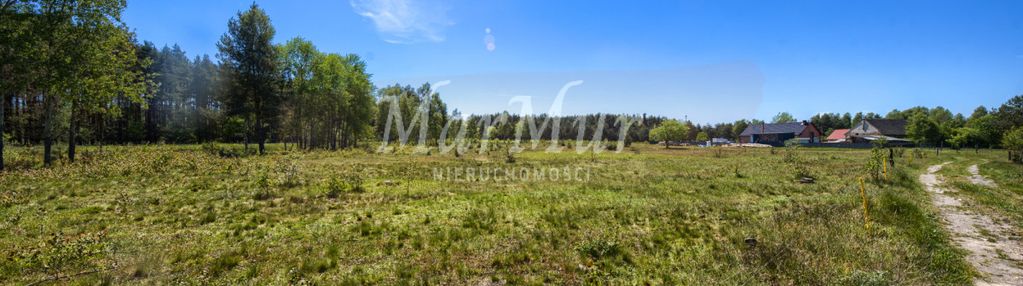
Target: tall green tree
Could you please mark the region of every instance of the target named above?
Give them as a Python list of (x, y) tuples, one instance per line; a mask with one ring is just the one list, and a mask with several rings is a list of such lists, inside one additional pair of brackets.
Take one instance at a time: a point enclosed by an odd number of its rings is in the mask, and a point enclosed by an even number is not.
[(733, 123), (732, 133), (736, 137), (732, 138), (738, 142), (739, 138), (738, 138), (745, 129), (750, 125), (749, 121), (742, 119), (737, 121)]
[(979, 135), (979, 132), (975, 129), (967, 127), (962, 127), (954, 129), (952, 136), (946, 140), (951, 146), (957, 149), (968, 146), (972, 143), (976, 143)]
[(918, 144), (937, 144), (940, 139), (941, 141), (941, 134), (938, 125), (924, 113), (916, 113), (908, 120), (907, 131), (907, 136)]
[(134, 69), (137, 64), (133, 35), (125, 25), (104, 17), (100, 23), (83, 29), (89, 36), (78, 45), (81, 55), (74, 74), (74, 84), (71, 90), (72, 94), (69, 98), (71, 107), (68, 132), (68, 158), (72, 163), (75, 159), (80, 127), (92, 114), (105, 114), (119, 112), (117, 105), (109, 104), (118, 97), (139, 103), (141, 96), (150, 89), (150, 83), (141, 72)]
[(5, 108), (7, 104), (8, 92), (15, 93), (25, 91), (30, 80), (26, 76), (31, 69), (29, 63), (30, 56), (33, 52), (30, 39), (31, 19), (31, 14), (24, 12), (28, 9), (22, 1), (10, 0), (0, 1), (0, 93), (0, 99), (3, 103), (0, 107), (0, 171), (4, 170), (4, 163), (5, 119)]
[(971, 120), (985, 116), (989, 114), (988, 110), (985, 106), (981, 105), (974, 109), (974, 110), (971, 114), (968, 120)]
[(855, 126), (858, 124), (863, 123), (861, 122), (865, 119), (863, 113), (861, 112), (857, 112), (853, 118), (852, 116), (851, 126)]
[[(348, 74), (346, 81), (345, 97), (347, 101), (344, 120), (345, 120), (343, 130), (345, 133), (344, 147), (357, 146), (360, 139), (371, 136), (372, 130), (372, 124), (376, 110), (375, 99), (373, 95), (373, 88), (370, 76), (366, 69), (366, 64), (358, 55), (350, 54), (344, 57)], [(442, 112), (446, 112), (446, 106), (435, 93), (434, 104), (437, 104)]]
[(277, 49), (272, 43), (275, 32), (268, 15), (253, 2), (248, 10), (240, 12), (228, 22), (228, 31), (221, 37), (218, 47), (223, 65), (230, 71), (226, 76), (232, 77), (232, 84), (228, 97), (232, 98), (231, 107), (246, 118), (251, 118), (255, 121), (253, 126), (260, 154), (265, 154), (265, 147), (267, 124), (274, 120), (279, 110), (278, 104), (280, 99), (278, 91), (281, 78), (278, 69)]
[(291, 42), (283, 48), (292, 55), (286, 64), (290, 70), (287, 74), (288, 87), (292, 109), (301, 110), (302, 115), (295, 117), (292, 126), (308, 126), (309, 143), (305, 146), (325, 146), (330, 149), (344, 148), (356, 145), (359, 139), (370, 135), (375, 108), (371, 82), (363, 61), (356, 55), (342, 55), (333, 53), (308, 57), (302, 55), (313, 55), (313, 50), (303, 47), (312, 47), (301, 42)]
[(663, 122), (657, 127), (650, 131), (650, 136), (652, 140), (665, 142), (665, 149), (669, 147), (671, 141), (684, 141), (689, 131), (689, 126), (676, 120), (668, 120)]
[(314, 73), (313, 80), (315, 88), (315, 92), (320, 95), (322, 107), (325, 107), (322, 115), (327, 118), (325, 135), (329, 138), (329, 148), (333, 150), (338, 148), (343, 124), (343, 114), (346, 109), (347, 101), (345, 97), (345, 89), (347, 81), (347, 72), (344, 59), (341, 55), (335, 54), (326, 54), (317, 64), (314, 68)]
[[(418, 88), (414, 88), (410, 86), (393, 85), (380, 89), (378, 93), (380, 100), (377, 104), (377, 134), (381, 139), (386, 130), (390, 130), (387, 140), (395, 140), (396, 136), (389, 135), (403, 127), (407, 133), (408, 138), (419, 138), (422, 133), (432, 143), (436, 143), (441, 130), (447, 121), (447, 106), (441, 99), (439, 94), (434, 91), (430, 84), (425, 83)], [(514, 125), (508, 124), (495, 125), (495, 132), (489, 134), (491, 138), (510, 139), (515, 132)], [(397, 105), (398, 114), (391, 114), (393, 105)], [(485, 134), (485, 126), (477, 125), (481, 130), (480, 134)], [(504, 114), (496, 117), (508, 118), (512, 115)], [(401, 119), (401, 124), (395, 120), (399, 115)], [(392, 122), (389, 126), (387, 122)], [(415, 121), (415, 126), (411, 125)]]
[(854, 122), (852, 118), (850, 113), (846, 112), (841, 117), (841, 121), (844, 125), (838, 128), (843, 128), (847, 129), (850, 128), (856, 124), (860, 123), (858, 121)]
[(1023, 95), (1017, 95), (1010, 99), (1005, 103), (999, 107), (995, 113), (998, 119), (998, 128), (1003, 132), (1007, 132), (1016, 127), (1023, 126)]
[(998, 118), (992, 114), (984, 114), (968, 120), (965, 126), (973, 129), (977, 131), (976, 143), (982, 144), (989, 147), (996, 145), (1001, 141), (1001, 134), (998, 127)]
[(219, 82), (219, 68), (208, 56), (204, 55), (203, 57), (196, 57), (191, 66), (191, 79), (188, 94), (191, 96), (189, 100), (192, 104), (190, 112), (192, 136), (200, 142), (206, 142), (214, 139), (215, 133), (214, 131), (217, 127), (215, 123), (219, 120), (218, 104), (216, 100)]
[(772, 118), (772, 123), (784, 123), (795, 122), (796, 120), (790, 113), (786, 112), (780, 112)]
[(18, 87), (31, 87), (31, 91), (42, 96), (44, 156), (44, 164), (49, 165), (53, 163), (52, 147), (56, 137), (56, 132), (65, 117), (70, 124), (68, 158), (74, 160), (79, 126), (86, 114), (106, 110), (110, 99), (116, 96), (135, 97), (143, 87), (132, 84), (139, 82), (138, 75), (130, 68), (135, 65), (133, 37), (119, 18), (126, 5), (124, 0), (89, 0), (71, 1), (49, 0), (0, 1), (4, 34), (2, 48), (6, 65), (5, 72), (15, 71), (19, 75), (11, 82)]
[(150, 117), (154, 122), (150, 123), (149, 138), (150, 142), (164, 141), (192, 143), (196, 110), (191, 89), (193, 76), (191, 63), (183, 50), (177, 44), (171, 47), (164, 47), (160, 52), (155, 62), (157, 72), (156, 80), (159, 84), (159, 89), (150, 103), (148, 112), (154, 115)]
[(710, 140), (710, 138), (707, 132), (701, 131), (696, 135), (696, 139), (694, 140), (701, 142), (705, 142)]
[(428, 102), (429, 107), (428, 114), (429, 123), (428, 132), (428, 138), (435, 141), (439, 139), (442, 128), (446, 124), (448, 119), (447, 114), (447, 106), (440, 98), (439, 93), (435, 92), (429, 84), (424, 84), (418, 91), (421, 101)]
[(321, 53), (316, 49), (313, 43), (300, 37), (297, 37), (278, 47), (278, 56), (282, 69), (284, 81), (283, 87), (285, 98), (282, 112), (284, 116), (282, 125), (286, 130), (282, 132), (297, 141), (301, 148), (309, 148), (313, 143), (313, 134), (317, 129), (320, 105), (317, 104), (317, 98), (313, 92), (313, 84), (314, 70), (318, 61), (322, 59)]
[(1014, 128), (1008, 132), (1003, 136), (1002, 142), (1002, 146), (1009, 150), (1010, 150), (1010, 160), (1019, 163), (1023, 163), (1023, 126), (1019, 126)]

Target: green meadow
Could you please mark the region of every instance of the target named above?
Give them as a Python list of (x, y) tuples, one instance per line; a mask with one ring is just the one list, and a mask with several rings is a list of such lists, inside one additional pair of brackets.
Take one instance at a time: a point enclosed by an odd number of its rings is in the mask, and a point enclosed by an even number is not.
[[(83, 147), (75, 164), (60, 162), (49, 168), (38, 167), (41, 148), (7, 148), (8, 171), (0, 173), (0, 284), (56, 283), (85, 284), (475, 284), (479, 285), (532, 284), (915, 285), (970, 284), (975, 274), (939, 223), (928, 197), (915, 179), (931, 163), (971, 159), (990, 167), (990, 176), (1013, 181), (1015, 191), (1022, 185), (1018, 165), (1000, 163), (1002, 152), (898, 152), (895, 167), (876, 180), (866, 173), (870, 150), (813, 148), (676, 148), (633, 143), (620, 153), (547, 153), (541, 149), (510, 155), (501, 150), (457, 154), (415, 154), (409, 147), (381, 154), (370, 150), (288, 152), (280, 145), (269, 145), (269, 155), (245, 155), (240, 145), (175, 145)], [(503, 175), (444, 177), (446, 170), (523, 170), (537, 172), (571, 169), (573, 176), (511, 177)], [(991, 203), (991, 211), (1012, 211), (1020, 205)]]

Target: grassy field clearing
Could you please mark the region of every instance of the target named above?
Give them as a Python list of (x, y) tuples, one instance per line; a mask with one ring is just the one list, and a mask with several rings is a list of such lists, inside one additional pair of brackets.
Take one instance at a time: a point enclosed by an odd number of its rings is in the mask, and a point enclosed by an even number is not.
[[(276, 144), (268, 156), (227, 156), (203, 146), (151, 146), (84, 148), (79, 163), (46, 169), (32, 168), (38, 149), (11, 148), (7, 158), (15, 170), (0, 173), (0, 254), (0, 283), (24, 284), (59, 277), (62, 282), (237, 284), (241, 283), (383, 284), (719, 284), (904, 285), (969, 284), (974, 274), (935, 219), (927, 196), (916, 183), (916, 176), (930, 163), (970, 157), (993, 158), (999, 153), (929, 155), (922, 159), (901, 158), (887, 181), (867, 181), (870, 228), (865, 227), (859, 184), (869, 150), (821, 149), (672, 149), (636, 143), (621, 153), (585, 154), (529, 151), (510, 158), (502, 153), (454, 155), (414, 155), (404, 149), (389, 155), (352, 151), (285, 152)], [(547, 170), (554, 168), (584, 170), (585, 179), (443, 180), (434, 176), (438, 169), (484, 169)], [(800, 184), (800, 177), (815, 177), (815, 183)]]

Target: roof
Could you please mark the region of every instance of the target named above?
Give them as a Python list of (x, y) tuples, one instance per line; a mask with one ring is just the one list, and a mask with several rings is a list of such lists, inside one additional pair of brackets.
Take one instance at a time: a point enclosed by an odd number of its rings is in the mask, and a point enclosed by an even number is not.
[(889, 142), (911, 142), (911, 141), (907, 139), (888, 136), (877, 136), (869, 135), (865, 136), (859, 137), (872, 142), (883, 138), (884, 139)]
[(802, 132), (807, 127), (803, 123), (797, 122), (792, 122), (788, 123), (757, 124), (749, 125), (739, 136), (747, 136), (757, 134), (788, 134), (792, 133), (797, 134)]
[(845, 139), (846, 135), (850, 129), (836, 129), (832, 131), (832, 132), (826, 139), (826, 140), (831, 141)]
[(877, 129), (882, 135), (890, 136), (894, 136), (901, 137), (907, 135), (906, 131), (907, 121), (900, 119), (868, 119), (864, 121)]

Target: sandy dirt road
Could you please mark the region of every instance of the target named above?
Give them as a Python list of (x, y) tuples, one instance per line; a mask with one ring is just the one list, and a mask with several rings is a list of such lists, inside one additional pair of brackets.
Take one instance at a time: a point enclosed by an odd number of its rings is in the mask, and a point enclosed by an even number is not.
[(1012, 230), (1010, 226), (997, 222), (1006, 220), (1002, 219), (995, 220), (991, 216), (964, 209), (962, 201), (950, 195), (954, 190), (943, 186), (943, 178), (936, 173), (942, 169), (946, 163), (929, 167), (927, 173), (920, 175), (919, 180), (931, 194), (932, 202), (940, 211), (946, 227), (952, 234), (958, 245), (969, 252), (968, 261), (984, 276), (974, 281), (976, 285), (1023, 285), (1023, 248), (1019, 237), (1012, 237)]

